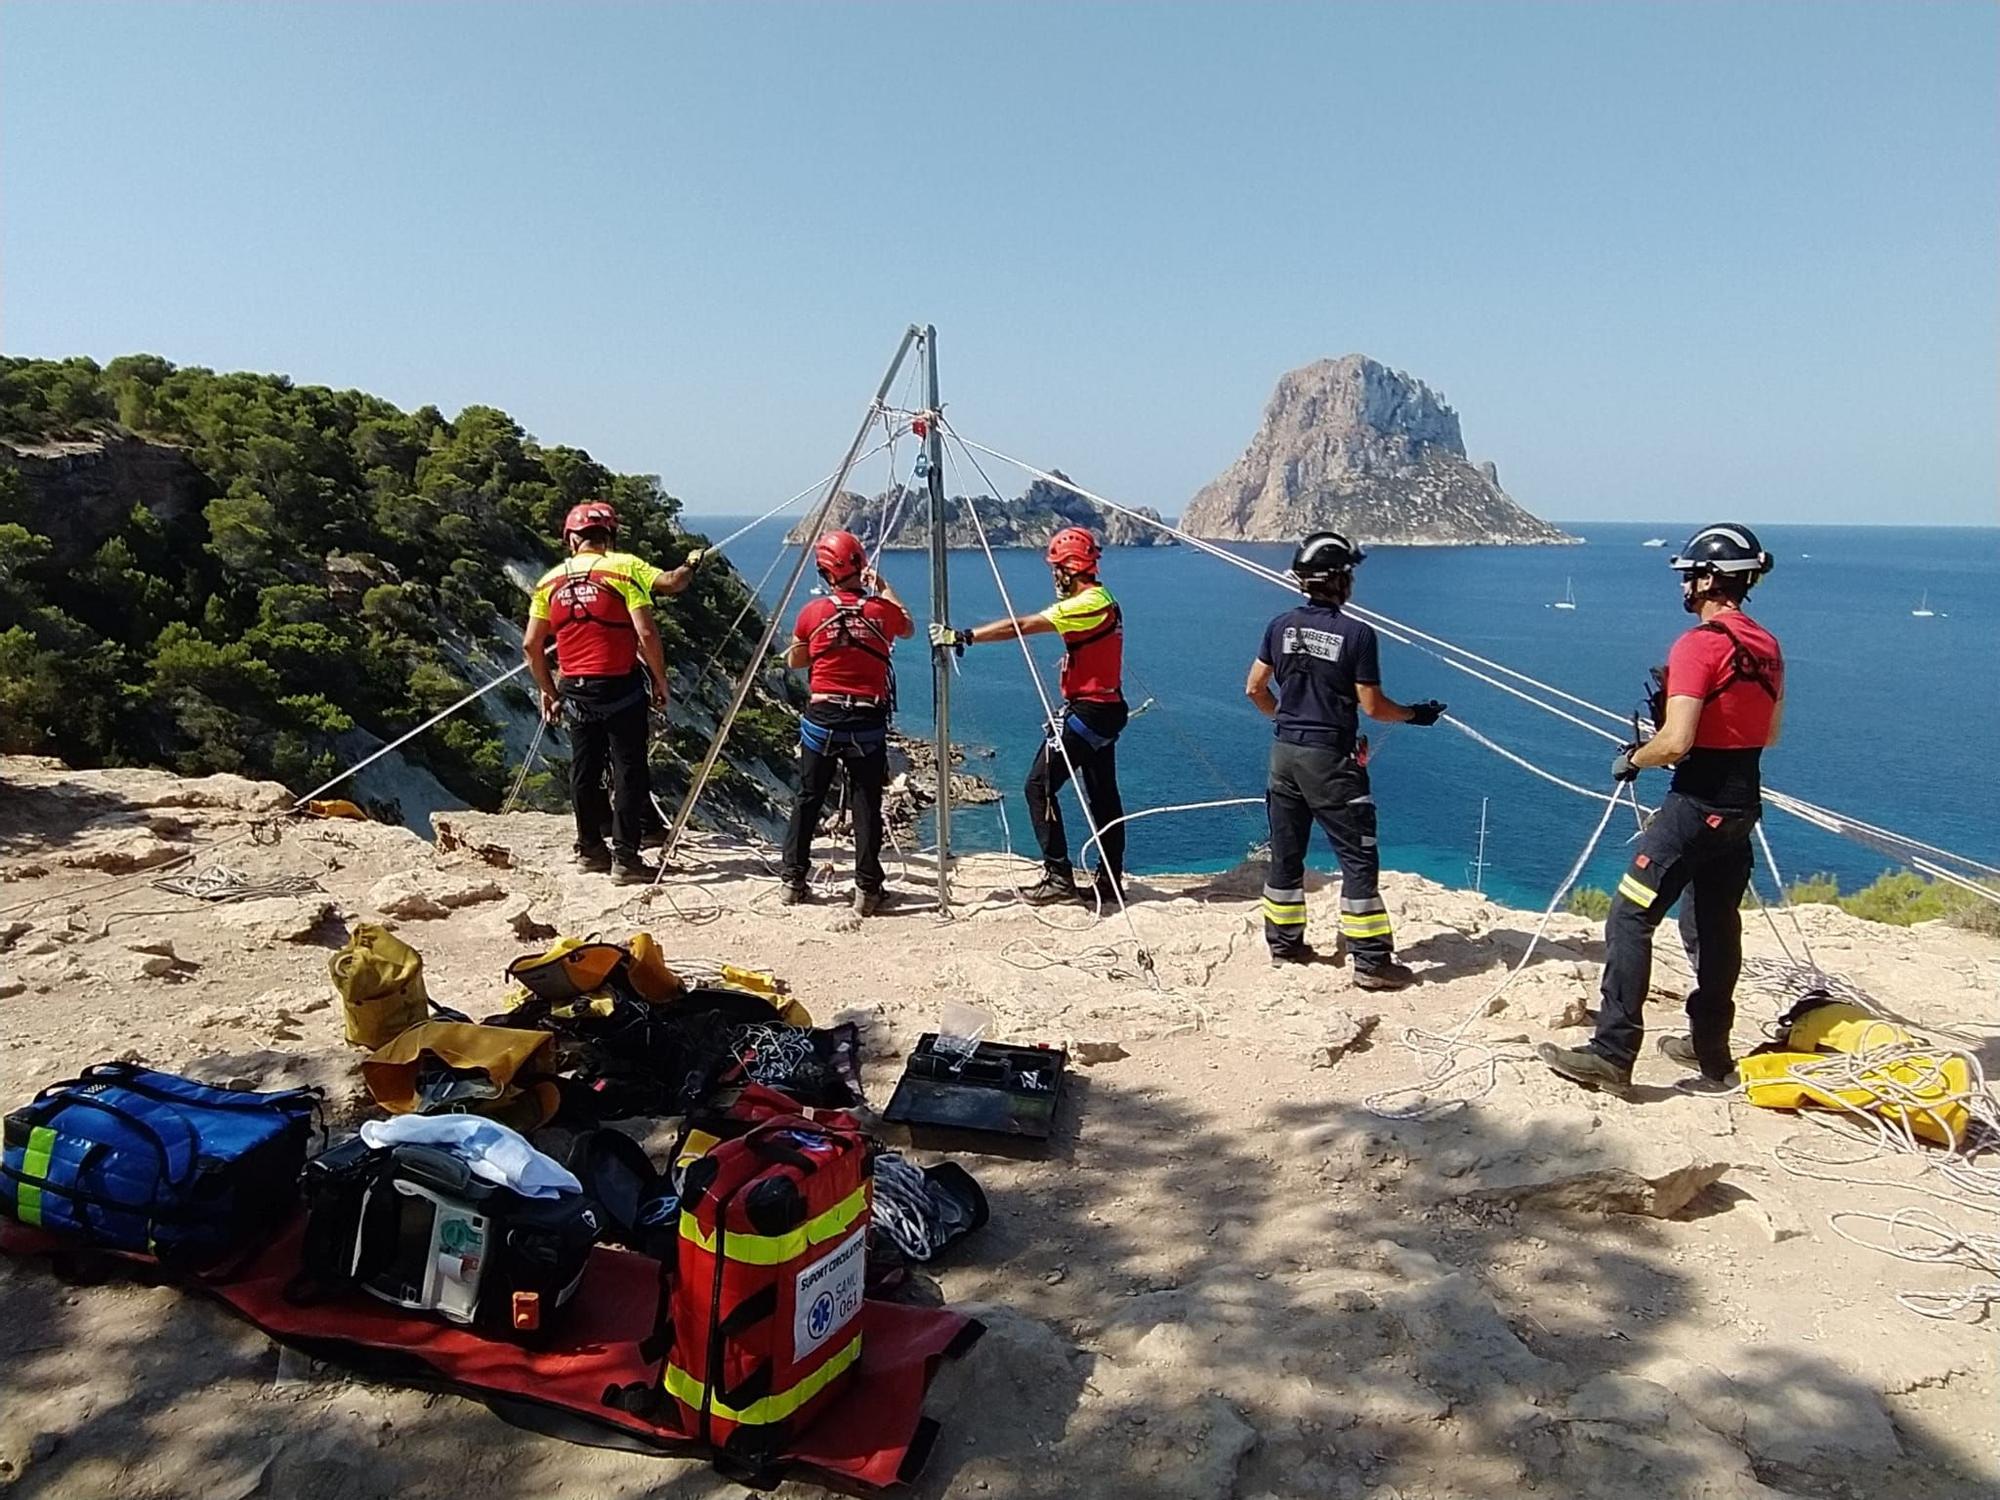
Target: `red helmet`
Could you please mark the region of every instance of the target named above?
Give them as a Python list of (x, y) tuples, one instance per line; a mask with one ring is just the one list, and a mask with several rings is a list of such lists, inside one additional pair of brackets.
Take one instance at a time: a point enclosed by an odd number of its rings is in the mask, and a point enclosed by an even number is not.
[(599, 500), (572, 506), (564, 520), (562, 531), (565, 538), (576, 533), (594, 530), (604, 530), (616, 534), (619, 524), (617, 512), (611, 504)]
[(819, 538), (815, 548), (815, 558), (818, 569), (830, 579), (836, 581), (856, 575), (867, 566), (867, 554), (860, 540), (851, 533), (843, 530), (833, 530), (825, 533)]
[(1049, 565), (1079, 577), (1094, 577), (1102, 554), (1101, 546), (1091, 532), (1079, 527), (1070, 527), (1059, 531), (1051, 538), (1046, 556)]

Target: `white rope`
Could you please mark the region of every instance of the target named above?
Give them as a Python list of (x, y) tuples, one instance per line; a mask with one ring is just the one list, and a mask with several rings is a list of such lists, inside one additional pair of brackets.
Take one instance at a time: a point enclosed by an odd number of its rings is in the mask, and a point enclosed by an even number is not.
[[(1608, 795), (1566, 780), (1534, 764), (1473, 728), (1456, 715), (1447, 713), (1441, 720), (1483, 747), (1526, 771), (1567, 791), (1594, 801), (1620, 802), (1626, 799), (1616, 792)], [(1641, 813), (1650, 813), (1654, 809), (1644, 808)], [(1635, 792), (1633, 805), (1637, 808)]]
[[(1044, 713), (1051, 743), (1060, 754), (1068, 771), (1071, 788), (1091, 836), (1087, 843), (1098, 842), (1102, 858), (1101, 834), (1085, 793), (1084, 784), (1066, 746), (1067, 732), (1062, 718), (1048, 696), (1025, 635), (1016, 629), (1013, 633)], [(1109, 884), (1135, 949), (1138, 963), (1154, 990), (1160, 987), (1150, 953), (1139, 935), (1124, 896), (1124, 873), (1122, 869)], [(1001, 598), (1003, 608), (1010, 621), (1018, 617), (974, 500), (967, 503), (979, 541)], [(965, 454), (989, 492), (998, 497), (998, 490), (969, 451)], [(956, 439), (956, 431), (947, 426), (945, 430)], [(1096, 885), (1101, 903), (1102, 881)]]
[[(720, 553), (733, 543), (813, 493), (836, 477), (840, 471), (836, 470), (818, 479), (792, 496), (776, 505), (723, 538), (704, 549), (704, 556)], [(858, 466), (894, 443), (897, 433), (892, 429), (889, 436), (855, 460), (854, 466)]]
[[(1785, 812), (1859, 843), (1876, 841), (1896, 846), (1895, 857), (1913, 865), (1916, 854), (1926, 854), (2000, 877), (2000, 868), (1768, 788), (1764, 798)], [(1282, 575), (1159, 519), (1085, 489), (1062, 476), (966, 438), (952, 429), (958, 441), (1092, 502), (1174, 536), (1197, 549), (1293, 592), (1296, 585)], [(1454, 643), (1350, 602), (1346, 609), (1379, 628), (1393, 629), (1487, 667), (1622, 726), (1630, 725), (1628, 717)], [(1601, 728), (1433, 651), (1439, 660), (1608, 741), (1623, 744), (1624, 736)], [(2000, 905), (2000, 892), (1977, 884), (1965, 887)]]
[(396, 739), (384, 745), (363, 759), (294, 801), (292, 808), (296, 810), (393, 751), (499, 686), (526, 671), (529, 664), (525, 660), (469, 693)]
[[(1947, 1320), (1977, 1308), (1985, 1322), (2000, 1300), (2000, 1234), (1963, 1233), (1933, 1211), (1922, 1207), (1906, 1207), (1892, 1214), (1847, 1210), (1829, 1215), (1829, 1228), (1852, 1244), (1916, 1264), (1957, 1266), (1983, 1273), (1991, 1279), (1954, 1293), (1896, 1292), (1896, 1300), (1908, 1310), (1928, 1318)], [(1883, 1224), (1889, 1228), (1888, 1243), (1880, 1243), (1846, 1230), (1843, 1219)], [(1913, 1234), (1922, 1238), (1911, 1244), (1905, 1237)]]
[(540, 751), (540, 747), (549, 726), (546, 719), (538, 714), (534, 732), (518, 773), (499, 810), (501, 815), (510, 814), (514, 809), (524, 789)]
[[(1594, 853), (1620, 800), (1607, 797), (1597, 824), (1546, 907), (1518, 962), (1448, 1032), (1438, 1033), (1419, 1026), (1406, 1026), (1397, 1039), (1416, 1056), (1422, 1070), (1418, 1083), (1381, 1090), (1364, 1097), (1362, 1106), (1381, 1118), (1400, 1120), (1432, 1120), (1489, 1095), (1497, 1086), (1500, 1063), (1530, 1060), (1527, 1054), (1504, 1051), (1494, 1044), (1465, 1038), (1466, 1029), (1487, 1014), (1526, 967), (1554, 915)], [(1437, 1092), (1467, 1076), (1476, 1079), (1470, 1091), (1437, 1101)]]

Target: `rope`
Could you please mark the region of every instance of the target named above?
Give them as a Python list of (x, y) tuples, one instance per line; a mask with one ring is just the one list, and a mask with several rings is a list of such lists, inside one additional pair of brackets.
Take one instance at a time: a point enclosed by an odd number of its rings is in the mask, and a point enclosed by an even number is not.
[[(1894, 1298), (1907, 1309), (1927, 1318), (1950, 1319), (1975, 1308), (1988, 1317), (2000, 1299), (2000, 1235), (1961, 1233), (1931, 1209), (1908, 1206), (1892, 1214), (1845, 1210), (1829, 1215), (1829, 1228), (1852, 1244), (1913, 1263), (1931, 1265), (1954, 1265), (1981, 1272), (1992, 1279), (1953, 1293), (1897, 1292)], [(1847, 1231), (1840, 1222), (1845, 1218), (1887, 1225), (1890, 1232), (1888, 1243), (1879, 1243)], [(1904, 1236), (1913, 1233), (1929, 1240), (1906, 1244)]]
[[(817, 490), (845, 471), (836, 470), (820, 478), (787, 499), (781, 502), (704, 550), (704, 555), (721, 552), (733, 543)], [(874, 448), (857, 458), (850, 468), (863, 462), (894, 442), (893, 434)]]
[(154, 887), (168, 893), (219, 904), (261, 899), (322, 893), (324, 888), (317, 879), (305, 876), (282, 876), (257, 880), (227, 866), (215, 865), (202, 872), (153, 880)]
[(324, 793), (501, 685), (529, 669), (525, 660), (471, 691), (449, 706), (297, 799), (292, 805), (294, 809), (301, 808)]
[[(1842, 837), (1892, 852), (1890, 856), (1918, 868), (1915, 856), (1928, 855), (1999, 877), (2000, 868), (1768, 788), (1764, 798), (1780, 809)], [(1087, 490), (1064, 477), (964, 437), (950, 429), (962, 446), (983, 452), (1096, 504), (1149, 525), (1225, 562), (1291, 591), (1296, 591), (1291, 579), (1162, 520)], [(1622, 726), (1629, 726), (1628, 717), (1447, 640), (1427, 633), (1382, 614), (1350, 603), (1346, 608), (1379, 629), (1401, 631), (1400, 642), (1422, 650), (1421, 641), (1498, 672)], [(1612, 743), (1623, 743), (1627, 735), (1603, 729), (1433, 650), (1438, 660)], [(1940, 875), (1999, 905), (2000, 890)]]
[[(1362, 1106), (1383, 1119), (1429, 1121), (1489, 1095), (1497, 1086), (1500, 1063), (1529, 1060), (1526, 1054), (1504, 1051), (1492, 1044), (1464, 1039), (1468, 1027), (1487, 1014), (1526, 967), (1554, 915), (1594, 853), (1620, 800), (1606, 797), (1599, 820), (1570, 869), (1556, 889), (1519, 960), (1488, 993), (1473, 1006), (1452, 1030), (1442, 1033), (1407, 1025), (1397, 1038), (1418, 1059), (1422, 1072), (1418, 1083), (1378, 1091), (1363, 1098)], [(1467, 1076), (1477, 1076), (1471, 1092), (1433, 1103), (1434, 1096), (1445, 1087)], [(1398, 1105), (1392, 1101), (1412, 1096), (1409, 1103)]]
[(531, 774), (549, 725), (546, 719), (538, 715), (534, 733), (515, 779), (499, 810), (501, 815), (510, 814), (514, 809)]

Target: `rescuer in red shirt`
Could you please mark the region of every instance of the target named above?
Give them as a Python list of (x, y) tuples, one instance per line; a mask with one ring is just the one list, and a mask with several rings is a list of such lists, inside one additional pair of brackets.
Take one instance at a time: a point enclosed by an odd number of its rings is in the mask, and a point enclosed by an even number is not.
[(868, 566), (866, 552), (858, 539), (846, 531), (828, 531), (816, 543), (815, 560), (828, 592), (801, 610), (786, 658), (787, 666), (808, 668), (810, 701), (800, 724), (800, 788), (785, 835), (780, 903), (789, 906), (809, 900), (810, 847), (837, 769), (846, 766), (855, 842), (855, 912), (867, 917), (884, 904), (884, 875), (880, 860), (883, 791), (887, 780), (886, 737), (894, 703), (893, 644), (913, 634), (913, 621), (893, 589)]
[[(534, 587), (522, 647), (539, 690), (544, 721), (566, 726), (571, 746), (570, 776), (579, 865), (588, 870), (613, 873), (621, 882), (651, 881), (658, 872), (638, 852), (648, 806), (647, 742), (649, 706), (666, 709), (668, 676), (653, 611), (655, 593), (677, 594), (689, 587), (699, 550), (680, 568), (665, 571), (616, 548), (619, 517), (609, 502), (591, 501), (572, 507), (564, 519), (565, 560), (547, 571)], [(546, 647), (555, 644), (560, 687), (546, 662)], [(604, 847), (607, 824), (614, 847)]]
[(1652, 708), (1656, 729), (1650, 740), (1622, 748), (1612, 765), (1615, 779), (1629, 781), (1643, 769), (1674, 766), (1672, 785), (1619, 883), (1606, 927), (1606, 959), (1595, 1035), (1582, 1049), (1541, 1045), (1539, 1055), (1557, 1074), (1584, 1085), (1620, 1088), (1628, 1084), (1643, 1038), (1643, 1006), (1650, 985), (1653, 933), (1676, 899), (1682, 901), (1680, 926), (1695, 972), (1695, 987), (1685, 1000), (1691, 1035), (1661, 1037), (1659, 1050), (1672, 1061), (1700, 1073), (1679, 1086), (1692, 1092), (1720, 1092), (1736, 1085), (1730, 1042), (1741, 953), (1741, 905), (1754, 865), (1751, 838), (1761, 811), (1760, 755), (1779, 738), (1784, 702), (1784, 658), (1775, 637), (1743, 611), (1748, 593), (1774, 564), (1750, 528), (1720, 523), (1697, 532), (1670, 563), (1680, 573), (1684, 607), (1701, 620), (1675, 643)]

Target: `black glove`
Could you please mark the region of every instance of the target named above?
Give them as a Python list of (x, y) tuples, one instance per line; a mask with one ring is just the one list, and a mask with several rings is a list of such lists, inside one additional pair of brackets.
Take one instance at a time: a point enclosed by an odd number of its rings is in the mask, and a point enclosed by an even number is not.
[(1445, 712), (1447, 705), (1437, 700), (1426, 700), (1409, 705), (1410, 713), (1409, 724), (1420, 726), (1433, 726)]
[(954, 628), (947, 625), (933, 623), (929, 628), (929, 637), (931, 645), (935, 648), (945, 647), (953, 650), (962, 657), (971, 632)]
[(1633, 763), (1632, 756), (1641, 747), (1635, 742), (1622, 747), (1612, 762), (1612, 774), (1615, 781), (1623, 783), (1635, 780), (1641, 769)]

